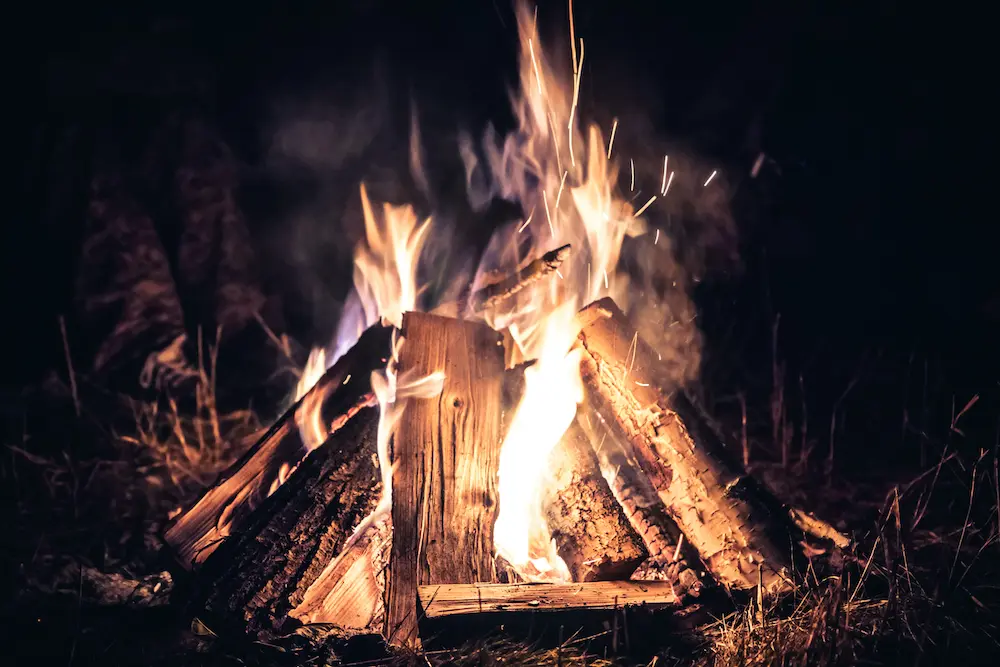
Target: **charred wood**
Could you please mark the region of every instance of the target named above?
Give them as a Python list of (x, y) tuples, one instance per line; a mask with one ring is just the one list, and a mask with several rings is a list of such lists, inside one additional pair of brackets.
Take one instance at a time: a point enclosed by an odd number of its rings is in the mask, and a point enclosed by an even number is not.
[(543, 496), (542, 509), (559, 554), (566, 564), (575, 582), (627, 579), (648, 556), (645, 545), (628, 520), (601, 473), (597, 459), (582, 429), (573, 423), (550, 454), (548, 461), (550, 473)]
[(204, 607), (224, 624), (238, 621), (252, 635), (266, 637), (289, 629), (288, 617), (293, 608), (302, 602), (309, 588), (339, 554), (355, 528), (375, 507), (380, 497), (381, 486), (376, 455), (376, 436), (379, 414), (377, 407), (366, 407), (358, 412), (300, 464), (285, 483), (256, 510), (248, 520), (205, 561), (199, 576), (204, 592)]
[(321, 443), (353, 414), (365, 406), (374, 405), (370, 382), (371, 372), (384, 367), (388, 356), (391, 327), (376, 325), (364, 332), (356, 344), (327, 371), (312, 389), (287, 411), (248, 452), (228, 470), (191, 506), (166, 527), (165, 539), (182, 565), (188, 569), (199, 565), (229, 536), (240, 528), (254, 510), (282, 480), (280, 476), (294, 468), (310, 451)]

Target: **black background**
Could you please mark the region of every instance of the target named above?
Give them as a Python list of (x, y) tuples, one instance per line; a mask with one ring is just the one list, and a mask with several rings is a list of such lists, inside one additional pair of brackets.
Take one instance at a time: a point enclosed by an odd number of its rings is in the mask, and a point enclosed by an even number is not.
[[(740, 234), (740, 264), (709, 277), (698, 293), (712, 360), (742, 359), (748, 378), (769, 373), (770, 323), (781, 312), (782, 347), (796, 369), (819, 384), (819, 395), (838, 396), (852, 372), (870, 356), (895, 360), (902, 369), (914, 355), (948, 370), (953, 393), (996, 386), (1000, 311), (989, 208), (977, 208), (985, 173), (970, 157), (991, 132), (975, 119), (985, 81), (978, 76), (977, 19), (952, 8), (917, 9), (910, 3), (745, 3), (734, 10), (712, 3), (578, 1), (576, 31), (586, 39), (594, 99), (605, 84), (633, 92), (623, 103), (637, 105), (650, 90), (656, 132), (686, 142), (702, 159), (745, 173), (760, 150), (773, 159), (760, 178), (735, 180), (731, 203)], [(57, 215), (47, 211), (53, 172), (75, 187), (86, 177), (86, 140), (72, 156), (55, 156), (45, 143), (53, 128), (76, 122), (83, 137), (99, 117), (129, 124), (163, 97), (140, 90), (165, 76), (179, 81), (179, 93), (210, 109), (248, 169), (248, 181), (267, 189), (268, 170), (253, 170), (265, 161), (272, 99), (317, 91), (333, 101), (358, 94), (375, 62), (390, 82), (392, 117), (405, 126), (411, 93), (431, 128), (456, 123), (479, 129), (487, 119), (508, 124), (506, 86), (514, 81), (516, 37), (512, 12), (503, 1), (415, 3), (357, 0), (343, 3), (259, 4), (155, 10), (139, 7), (35, 8), (22, 25), (13, 110), (23, 117), (9, 126), (10, 147), (20, 157), (15, 211), (5, 223), (5, 328), (17, 337), (8, 367), (11, 381), (28, 381), (61, 356), (56, 316), (68, 311), (73, 262), (83, 222), (71, 201)], [(246, 208), (255, 233), (265, 246), (287, 231), (279, 206), (248, 193)], [(541, 2), (542, 23), (564, 31), (565, 6)], [(333, 270), (322, 295), (343, 298), (350, 270)], [(267, 248), (261, 253), (272, 277), (295, 269)], [(130, 83), (108, 64), (116, 58), (131, 63), (139, 84)], [(332, 257), (350, 253), (347, 239), (326, 238)], [(323, 327), (295, 317), (306, 338)], [(352, 190), (361, 175), (350, 171), (343, 180)], [(393, 142), (380, 137), (364, 155)]]

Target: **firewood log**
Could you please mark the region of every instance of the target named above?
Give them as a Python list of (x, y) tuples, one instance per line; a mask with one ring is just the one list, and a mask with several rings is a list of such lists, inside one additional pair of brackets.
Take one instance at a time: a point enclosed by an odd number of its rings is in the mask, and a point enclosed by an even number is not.
[(385, 636), (390, 643), (419, 648), (417, 586), (440, 583), (496, 582), (493, 531), (498, 506), (497, 479), (501, 441), (501, 420), (504, 373), (504, 351), (500, 335), (483, 324), (412, 312), (404, 314), (397, 377), (424, 377), (443, 370), (445, 383), (439, 397), (410, 399), (404, 408), (391, 445), (393, 471), (392, 508), (393, 539), (390, 562)]
[(319, 431), (312, 436), (321, 442), (362, 404), (374, 405), (370, 382), (371, 372), (385, 367), (389, 351), (391, 328), (375, 325), (363, 333), (356, 344), (327, 371), (310, 391), (291, 407), (245, 455), (231, 467), (189, 508), (166, 527), (165, 539), (182, 565), (189, 569), (201, 563), (232, 533), (236, 532), (253, 511), (281, 481), (279, 475), (292, 469), (308, 454), (311, 444), (303, 441), (301, 425), (310, 421), (310, 431)]
[(310, 586), (339, 554), (355, 527), (374, 510), (382, 491), (376, 452), (376, 437), (379, 415), (378, 407), (364, 407), (353, 416), (320, 447), (305, 458), (285, 483), (256, 510), (202, 565), (198, 578), (204, 591), (204, 606), (210, 615), (217, 617), (222, 626), (238, 624), (251, 634), (263, 637), (289, 630), (288, 613), (301, 602)]
[(567, 565), (574, 582), (627, 579), (648, 555), (645, 545), (630, 524), (601, 473), (597, 459), (582, 429), (574, 423), (553, 450), (548, 458), (549, 472), (543, 496), (542, 511), (557, 548), (557, 552)]
[(630, 454), (653, 485), (668, 512), (698, 552), (717, 581), (732, 589), (749, 590), (761, 583), (765, 592), (772, 593), (787, 589), (795, 544), (786, 510), (731, 458), (707, 420), (681, 391), (671, 391), (663, 379), (667, 376), (656, 352), (643, 341), (611, 299), (603, 299), (580, 311), (579, 343), (583, 351), (581, 369), (589, 405), (631, 449)]
[(696, 549), (684, 537), (678, 526), (669, 515), (649, 479), (628, 459), (627, 448), (622, 445), (598, 415), (585, 411), (578, 413), (577, 424), (589, 440), (604, 476), (615, 499), (621, 507), (633, 528), (643, 541), (650, 556), (631, 576), (637, 580), (664, 580), (672, 582), (678, 595), (697, 597), (708, 583), (702, 575), (705, 568)]

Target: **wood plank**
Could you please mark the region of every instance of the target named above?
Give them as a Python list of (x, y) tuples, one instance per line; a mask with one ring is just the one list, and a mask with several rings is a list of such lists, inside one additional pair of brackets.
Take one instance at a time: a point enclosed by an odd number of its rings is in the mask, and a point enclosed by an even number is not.
[(389, 588), (385, 637), (392, 644), (419, 648), (417, 586), (446, 582), (470, 583), (496, 581), (493, 530), (498, 508), (497, 479), (501, 441), (501, 420), (505, 353), (500, 335), (484, 324), (412, 312), (404, 314), (397, 370), (399, 378), (421, 378), (443, 370), (445, 376), (442, 393), (438, 397), (408, 399), (390, 446), (393, 466), (392, 513), (393, 537), (390, 561)]
[(639, 606), (650, 608), (666, 608), (678, 606), (679, 600), (669, 582), (604, 581), (566, 584), (536, 583), (510, 584), (457, 584), (423, 585), (418, 588), (420, 602), (427, 618), (500, 612), (550, 612), (570, 610), (613, 610)]
[(744, 590), (755, 588), (760, 580), (766, 592), (773, 593), (790, 588), (791, 556), (796, 547), (785, 508), (731, 458), (707, 420), (683, 394), (667, 384), (668, 371), (655, 351), (645, 343), (611, 299), (602, 299), (579, 312), (579, 340), (582, 350), (581, 372), (587, 392), (587, 404), (608, 424), (620, 441), (630, 446), (630, 454), (653, 485), (668, 512), (698, 552), (715, 578), (727, 587)]
[[(166, 528), (164, 538), (183, 567), (191, 569), (203, 563), (222, 541), (238, 530), (252, 513), (280, 483), (279, 476), (283, 467), (286, 471), (298, 465), (311, 449), (304, 442), (298, 425), (307, 421), (321, 424), (328, 435), (340, 427), (361, 404), (374, 405), (370, 384), (370, 372), (384, 367), (388, 356), (391, 327), (376, 325), (365, 331), (355, 346), (340, 358), (302, 399), (288, 409), (274, 425), (190, 507), (173, 520)], [(321, 405), (319, 420), (305, 420), (305, 413), (313, 410)]]

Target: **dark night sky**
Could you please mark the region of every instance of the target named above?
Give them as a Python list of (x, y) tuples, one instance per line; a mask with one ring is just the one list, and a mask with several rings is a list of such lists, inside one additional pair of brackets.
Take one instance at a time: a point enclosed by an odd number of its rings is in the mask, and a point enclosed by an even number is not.
[[(955, 98), (949, 75), (960, 58), (943, 50), (941, 18), (900, 3), (757, 3), (735, 10), (693, 3), (579, 0), (576, 4), (577, 32), (586, 38), (595, 88), (623, 73), (635, 73), (659, 99), (657, 130), (690, 143), (701, 155), (736, 169), (747, 169), (757, 146), (772, 156), (781, 171), (767, 176), (768, 198), (752, 190), (766, 186), (745, 182), (734, 196), (734, 210), (742, 236), (743, 277), (720, 288), (724, 298), (758, 298), (766, 281), (774, 309), (786, 312), (805, 340), (825, 337), (856, 341), (858, 349), (869, 339), (905, 346), (917, 339), (945, 348), (960, 341), (973, 348), (997, 338), (1000, 315), (986, 316), (985, 303), (1000, 296), (982, 219), (972, 215), (956, 146), (965, 131), (944, 118)], [(23, 54), (26, 128), (107, 111), (128, 117), (135, 96), (103, 93), (94, 79), (116, 51), (139, 63), (170, 52), (171, 70), (183, 83), (203, 79), (216, 112), (238, 153), (251, 164), (262, 156), (261, 127), (266, 125), (269, 99), (319, 89), (331, 98), (355, 94), (378, 59), (401, 91), (409, 88), (440, 123), (463, 118), (474, 128), (491, 116), (503, 120), (506, 104), (504, 85), (513, 79), (514, 27), (505, 0), (427, 3), (354, 0), (340, 3), (262, 4), (199, 14), (177, 10), (152, 22), (150, 13), (134, 7), (63, 14), (57, 26), (40, 17), (25, 29), (38, 36)], [(25, 321), (26, 339), (58, 344), (47, 324), (66, 301), (68, 271), (48, 268), (43, 256), (72, 257), (72, 243), (51, 251), (53, 231), (37, 216), (43, 193), (25, 170), (23, 222), (11, 225), (7, 285)], [(559, 28), (563, 3), (542, 3), (542, 14)], [(758, 144), (747, 140), (753, 119), (760, 118)], [(74, 229), (55, 231), (70, 240)]]

